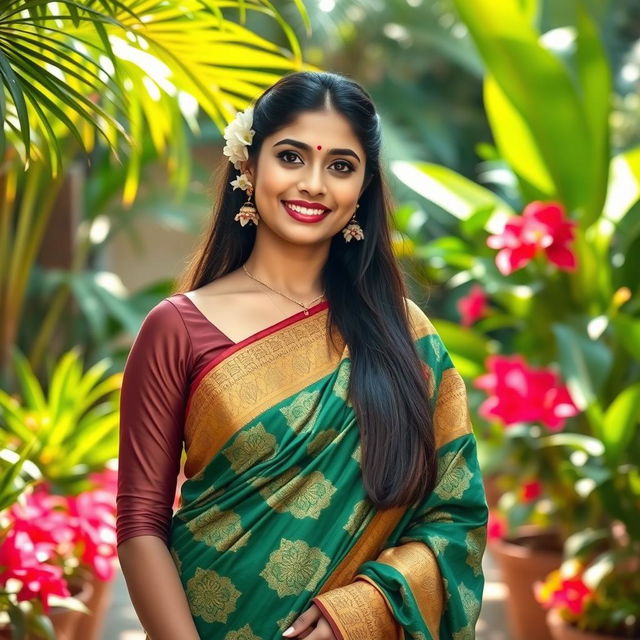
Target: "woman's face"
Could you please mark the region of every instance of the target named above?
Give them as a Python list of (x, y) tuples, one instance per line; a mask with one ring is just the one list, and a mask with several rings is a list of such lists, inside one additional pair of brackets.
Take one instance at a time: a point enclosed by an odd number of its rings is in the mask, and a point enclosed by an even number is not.
[(255, 169), (249, 162), (246, 171), (254, 187), (254, 197), (260, 220), (257, 231), (264, 225), (271, 231), (291, 243), (308, 244), (329, 240), (346, 226), (356, 210), (356, 204), (363, 188), (366, 157), (363, 149), (346, 118), (333, 110), (303, 112), (291, 124), (264, 139)]

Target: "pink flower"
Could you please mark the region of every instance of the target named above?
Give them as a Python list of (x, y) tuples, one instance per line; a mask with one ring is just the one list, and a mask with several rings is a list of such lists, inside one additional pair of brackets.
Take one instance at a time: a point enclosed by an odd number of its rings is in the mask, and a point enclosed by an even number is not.
[(488, 519), (487, 532), (488, 540), (502, 539), (506, 535), (508, 527), (504, 518), (499, 514), (493, 510), (490, 510)]
[(593, 593), (583, 581), (581, 576), (575, 576), (568, 578), (563, 577), (560, 570), (555, 570), (548, 575), (544, 583), (539, 582), (534, 585), (534, 593), (537, 600), (547, 608), (551, 608), (566, 609), (573, 614), (577, 616), (581, 615), (584, 611), (585, 606), (593, 594)]
[(487, 358), (486, 366), (489, 372), (477, 378), (473, 383), (475, 387), (485, 390), (490, 396), (479, 406), (479, 414), (489, 420), (497, 418), (507, 426), (525, 422), (540, 422), (552, 430), (557, 431), (563, 429), (566, 418), (577, 415), (578, 411), (570, 396), (566, 387), (551, 368), (530, 368), (520, 355), (510, 356), (495, 355)]
[(548, 260), (562, 270), (574, 270), (576, 266), (576, 257), (568, 245), (574, 240), (574, 229), (576, 222), (567, 218), (562, 203), (534, 201), (526, 206), (521, 216), (513, 216), (506, 223), (502, 233), (490, 236), (487, 240), (488, 246), (499, 251), (496, 257), (496, 265), (504, 276), (526, 266), (538, 252), (544, 252)]
[(539, 498), (542, 493), (542, 484), (537, 480), (526, 482), (521, 486), (521, 496), (522, 500), (526, 503), (531, 502)]
[(475, 323), (478, 319), (485, 315), (487, 308), (487, 297), (482, 287), (478, 285), (474, 285), (471, 289), (468, 295), (459, 299), (457, 304), (463, 326), (468, 327)]
[(45, 545), (34, 542), (26, 531), (18, 527), (11, 530), (0, 544), (0, 585), (5, 587), (8, 580), (13, 579), (21, 580), (22, 585), (16, 596), (19, 602), (36, 598), (40, 599), (45, 612), (49, 611), (49, 595), (57, 595), (63, 597), (71, 596), (66, 581), (63, 577), (63, 568), (47, 564), (51, 550), (50, 545)]

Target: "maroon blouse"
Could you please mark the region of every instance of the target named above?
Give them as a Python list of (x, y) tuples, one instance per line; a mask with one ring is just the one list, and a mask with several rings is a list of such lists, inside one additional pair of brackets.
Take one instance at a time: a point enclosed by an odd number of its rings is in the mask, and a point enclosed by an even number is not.
[(169, 531), (182, 451), (185, 408), (191, 384), (205, 365), (222, 351), (235, 343), (210, 322), (185, 294), (175, 294), (161, 301), (146, 316), (128, 356), (124, 371), (121, 393), (118, 487), (117, 500), (117, 544), (138, 535), (156, 535), (169, 543)]

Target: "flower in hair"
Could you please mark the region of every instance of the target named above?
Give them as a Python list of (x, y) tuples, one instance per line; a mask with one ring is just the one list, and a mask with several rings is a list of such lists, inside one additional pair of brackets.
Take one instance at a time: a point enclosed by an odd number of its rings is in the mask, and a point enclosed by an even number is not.
[(248, 161), (248, 154), (247, 147), (251, 145), (255, 131), (251, 128), (253, 120), (253, 106), (249, 106), (245, 111), (237, 113), (233, 121), (227, 125), (224, 131), (224, 138), (227, 143), (223, 149), (224, 155), (228, 156), (235, 168), (239, 170), (241, 161)]

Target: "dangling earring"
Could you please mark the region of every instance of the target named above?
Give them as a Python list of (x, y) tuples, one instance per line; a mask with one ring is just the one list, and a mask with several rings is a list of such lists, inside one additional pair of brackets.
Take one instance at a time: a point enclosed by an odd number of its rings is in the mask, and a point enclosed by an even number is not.
[(247, 193), (247, 200), (241, 207), (238, 213), (235, 215), (234, 220), (239, 222), (243, 227), (250, 221), (254, 223), (257, 226), (259, 222), (259, 215), (255, 206), (251, 199), (253, 192), (253, 186), (244, 173), (241, 173), (236, 179), (231, 182), (235, 189), (238, 188), (245, 190)]
[[(342, 230), (342, 232), (346, 242), (350, 242), (353, 237), (357, 240), (362, 240), (364, 237), (364, 233), (362, 228), (357, 221), (355, 211), (348, 225)], [(356, 204), (356, 209), (361, 205)]]

